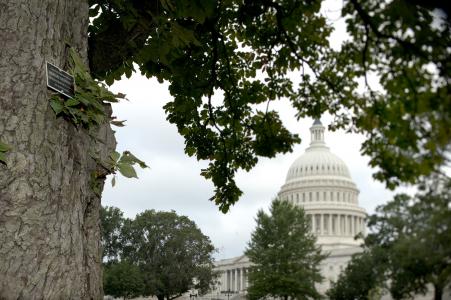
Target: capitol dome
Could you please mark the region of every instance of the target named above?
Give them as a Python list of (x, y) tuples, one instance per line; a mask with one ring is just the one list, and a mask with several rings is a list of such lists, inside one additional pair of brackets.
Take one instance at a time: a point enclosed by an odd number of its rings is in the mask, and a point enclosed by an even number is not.
[(303, 207), (312, 224), (312, 232), (317, 235), (318, 243), (325, 249), (346, 247), (359, 245), (361, 241), (353, 239), (355, 235), (365, 230), (365, 224), (364, 220), (366, 216), (365, 210), (358, 205), (358, 196), (359, 192), (344, 161), (330, 151), (325, 142), (324, 136), (325, 128), (319, 120), (315, 121), (310, 129), (311, 135), (311, 143), (304, 153), (294, 161), (287, 173), (286, 180), (279, 193), (279, 198)]

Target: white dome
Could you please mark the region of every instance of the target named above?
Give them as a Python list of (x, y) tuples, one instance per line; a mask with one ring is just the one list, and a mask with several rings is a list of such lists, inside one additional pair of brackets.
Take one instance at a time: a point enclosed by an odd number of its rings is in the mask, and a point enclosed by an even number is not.
[(311, 219), (313, 232), (317, 235), (318, 243), (327, 249), (354, 246), (362, 242), (353, 239), (356, 234), (365, 231), (364, 220), (366, 216), (365, 210), (359, 206), (358, 201), (359, 192), (344, 161), (331, 152), (325, 143), (324, 138), (325, 127), (316, 119), (311, 128), (311, 142), (305, 153), (298, 157), (293, 163), (288, 171), (285, 184), (281, 188), (278, 196), (282, 199), (303, 207), (307, 216)]
[(308, 148), (305, 153), (296, 159), (289, 169), (287, 174), (286, 181), (289, 181), (304, 177), (319, 176), (342, 176), (350, 179), (350, 173), (345, 163), (338, 157), (335, 154), (331, 153), (327, 147), (319, 147), (315, 148)]

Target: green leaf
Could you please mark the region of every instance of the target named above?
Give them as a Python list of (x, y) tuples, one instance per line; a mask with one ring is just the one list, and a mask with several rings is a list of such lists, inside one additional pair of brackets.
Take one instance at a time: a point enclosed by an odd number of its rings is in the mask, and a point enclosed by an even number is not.
[(116, 176), (113, 176), (112, 181), (111, 180), (112, 187), (114, 187), (116, 183)]
[(123, 163), (119, 163), (118, 162), (117, 167), (120, 173), (124, 176), (128, 178), (138, 178), (135, 169), (129, 164)]
[(119, 159), (120, 157), (120, 153), (116, 151), (114, 151), (114, 152), (110, 154), (111, 159), (116, 163)]
[(12, 147), (4, 143), (0, 142), (0, 152), (6, 152), (12, 149)]
[(111, 123), (111, 124), (118, 127), (123, 127), (126, 125), (123, 123), (127, 121), (125, 120), (113, 120), (109, 122)]
[(120, 157), (119, 163), (122, 163), (131, 165), (136, 164), (140, 165), (141, 168), (147, 168), (148, 166), (143, 161), (139, 159), (129, 151), (124, 151), (121, 158)]
[(50, 105), (51, 107), (54, 111), (56, 115), (57, 115), (63, 111), (64, 107), (62, 104), (57, 96), (50, 98)]
[(79, 104), (81, 104), (79, 103), (81, 102), (76, 99), (70, 98), (72, 99), (67, 100), (65, 103), (66, 106), (75, 106)]
[(6, 157), (4, 153), (2, 152), (0, 152), (0, 162), (6, 165)]

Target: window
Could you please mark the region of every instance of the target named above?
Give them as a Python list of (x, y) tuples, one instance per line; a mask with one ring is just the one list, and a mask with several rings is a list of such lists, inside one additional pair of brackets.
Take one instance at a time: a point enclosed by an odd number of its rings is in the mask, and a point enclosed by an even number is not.
[(317, 199), (315, 200), (320, 201), (320, 194), (318, 191), (316, 194)]
[(303, 193), (302, 196), (302, 201), (305, 202), (305, 193)]
[(312, 192), (309, 192), (309, 200), (311, 203), (312, 199)]

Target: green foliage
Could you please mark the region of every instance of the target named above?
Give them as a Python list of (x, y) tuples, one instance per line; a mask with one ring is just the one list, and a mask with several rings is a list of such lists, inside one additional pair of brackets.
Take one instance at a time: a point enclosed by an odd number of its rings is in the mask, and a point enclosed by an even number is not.
[(194, 222), (183, 216), (179, 216), (173, 212), (156, 212), (152, 210), (141, 213), (133, 220), (123, 218), (123, 214), (118, 208), (106, 207), (101, 210), (103, 259), (106, 264), (105, 269), (109, 270), (120, 262), (126, 262), (124, 267), (118, 266), (117, 275), (109, 279), (110, 284), (109, 291), (115, 289), (122, 290), (123, 286), (117, 283), (116, 279), (124, 275), (119, 272), (131, 264), (138, 268), (145, 286), (139, 290), (140, 294), (146, 296), (152, 295), (161, 298), (171, 299), (175, 296), (180, 295), (191, 289), (197, 289), (201, 295), (210, 290), (211, 286), (215, 282), (216, 275), (213, 271), (213, 259), (212, 255), (214, 248), (209, 239), (198, 228)]
[(385, 257), (381, 251), (377, 252), (374, 250), (353, 255), (346, 268), (346, 269), (341, 272), (337, 281), (332, 283), (331, 287), (327, 292), (327, 297), (331, 300), (347, 300), (351, 299), (358, 300), (365, 300), (378, 299), (385, 284), (383, 281), (385, 277), (384, 278), (385, 267), (387, 262)]
[(450, 83), (449, 79), (451, 68), (448, 49), (451, 42), (449, 15), (447, 20), (440, 11), (432, 11), (436, 8), (442, 8), (439, 3), (422, 3), (415, 1), (396, 0), (389, 3), (381, 0), (375, 1), (348, 0), (343, 7), (343, 14), (347, 19), (347, 30), (353, 39), (343, 45), (339, 59), (359, 77), (377, 76), (382, 89), (378, 91), (366, 80), (366, 92), (357, 99), (350, 102), (354, 111), (353, 122), (359, 132), (366, 133), (369, 137), (362, 146), (362, 153), (371, 156), (370, 165), (380, 169), (375, 173), (375, 178), (386, 182), (389, 188), (393, 188), (402, 182), (415, 183), (420, 177), (436, 171), (445, 163), (451, 140), (451, 108)]
[[(108, 121), (107, 115), (105, 108), (104, 103), (109, 102), (118, 102), (119, 99), (122, 99), (126, 96), (122, 94), (114, 94), (107, 89), (105, 85), (101, 82), (92, 78), (84, 64), (73, 48), (70, 48), (70, 61), (71, 69), (70, 73), (75, 77), (75, 94), (73, 98), (65, 99), (56, 94), (52, 95), (50, 101), (50, 105), (57, 116), (61, 115), (68, 119), (76, 126), (81, 126), (88, 129)], [(113, 121), (115, 125), (120, 123)]]
[[(372, 1), (346, 0), (343, 5), (342, 15), (347, 21), (349, 38), (338, 51), (331, 48), (328, 41), (332, 28), (320, 11), (323, 1), (263, 0), (196, 1), (176, 0), (142, 1), (90, 0), (91, 16), (96, 16), (89, 28), (89, 55), (91, 69), (96, 77), (110, 84), (124, 74), (129, 78), (136, 67), (146, 76), (169, 81), (173, 100), (165, 106), (168, 121), (176, 125), (180, 134), (185, 138), (185, 153), (211, 163), (200, 173), (215, 184), (215, 194), (211, 198), (224, 213), (237, 201), (242, 192), (235, 183), (234, 176), (239, 169), (250, 170), (258, 161), (258, 157), (273, 157), (278, 153), (287, 153), (300, 139), (286, 129), (269, 103), (287, 97), (297, 110), (297, 117), (317, 117), (326, 111), (336, 117), (332, 127), (365, 134), (367, 139), (362, 148), (362, 153), (370, 156), (370, 164), (378, 168), (375, 177), (391, 188), (403, 182), (414, 183), (420, 177), (441, 169), (445, 163), (451, 140), (451, 99), (449, 91), (449, 46), (451, 37), (449, 22), (433, 12), (433, 8), (445, 8), (436, 2), (427, 4), (416, 1), (393, 0), (388, 4), (383, 0)], [(362, 92), (357, 92), (358, 82), (365, 82), (368, 74), (380, 80), (381, 89), (376, 91), (368, 83)], [(212, 101), (213, 95), (223, 101)], [(260, 110), (265, 103), (265, 112)]]
[(184, 293), (193, 288), (198, 289), (202, 294), (208, 291), (215, 278), (213, 271), (213, 259), (212, 255), (214, 248), (207, 236), (203, 235), (194, 222), (183, 216), (179, 216), (174, 212), (156, 212), (152, 210), (148, 210), (136, 216), (133, 221), (126, 220), (122, 232), (124, 241), (123, 258), (135, 264), (140, 268), (145, 284), (145, 295), (153, 295), (162, 298), (170, 299)]
[(8, 145), (0, 141), (0, 163), (1, 163), (6, 165), (6, 153), (12, 149), (11, 146)]
[[(125, 121), (120, 121), (109, 117), (106, 110), (106, 103), (113, 103), (125, 98), (125, 94), (115, 94), (109, 91), (104, 83), (92, 78), (83, 62), (72, 47), (70, 50), (70, 58), (71, 72), (75, 79), (75, 94), (73, 98), (65, 99), (56, 94), (52, 95), (50, 99), (50, 105), (57, 116), (62, 115), (76, 126), (81, 126), (89, 130), (94, 126), (97, 126), (108, 121), (113, 125), (123, 127)], [(124, 151), (121, 155), (116, 151), (110, 155), (110, 161), (106, 164), (102, 162), (98, 161), (109, 173), (116, 173), (117, 170), (124, 176), (128, 178), (137, 178), (136, 172), (133, 166), (136, 164), (143, 168), (147, 168), (146, 164), (128, 151)], [(100, 196), (102, 191), (103, 185), (100, 179), (105, 177), (104, 172), (93, 171), (91, 174), (90, 183), (91, 188), (96, 195)], [(114, 187), (116, 180), (115, 175), (112, 179), (112, 184)], [(2, 157), (1, 148), (0, 150), (0, 162)], [(96, 156), (92, 157), (97, 160)]]
[(435, 299), (441, 299), (445, 287), (451, 283), (451, 222), (451, 179), (442, 177), (432, 177), (422, 183), (420, 190), (414, 197), (404, 194), (396, 195), (394, 199), (386, 204), (377, 208), (376, 213), (369, 218), (368, 224), (371, 231), (365, 239), (365, 252), (353, 258), (348, 266), (328, 293), (330, 299), (369, 299), (370, 294), (381, 288), (387, 287), (394, 299), (403, 299), (412, 297), (416, 294), (428, 292), (428, 285), (433, 285), (435, 292)]
[(286, 201), (274, 200), (270, 208), (270, 216), (260, 209), (257, 215), (257, 227), (253, 233), (245, 253), (253, 264), (249, 271), (248, 277), (249, 281), (248, 295), (250, 299), (259, 299), (267, 297), (303, 299), (321, 299), (320, 294), (316, 291), (315, 284), (321, 282), (323, 278), (320, 273), (319, 266), (321, 261), (328, 256), (321, 253), (321, 249), (316, 244), (316, 238), (310, 231), (310, 223), (301, 207), (297, 207)]
[[(137, 165), (144, 169), (149, 167), (145, 163), (128, 151), (124, 151), (121, 156), (120, 152), (114, 151), (110, 156), (111, 160), (109, 164), (109, 168), (113, 174), (118, 171), (124, 176), (128, 178), (138, 178), (135, 170), (133, 165)], [(115, 186), (116, 177), (114, 176), (112, 180), (112, 185)]]
[(123, 212), (119, 208), (113, 207), (102, 207), (100, 212), (101, 228), (101, 232), (102, 236), (101, 241), (103, 252), (103, 261), (110, 262), (115, 262), (119, 261), (119, 260), (123, 246), (122, 229), (124, 222)]
[(143, 295), (144, 289), (144, 282), (142, 277), (141, 272), (137, 266), (125, 261), (115, 262), (104, 265), (104, 275), (103, 279), (104, 283), (104, 293), (111, 296), (118, 297), (124, 297), (124, 299), (131, 299)]

